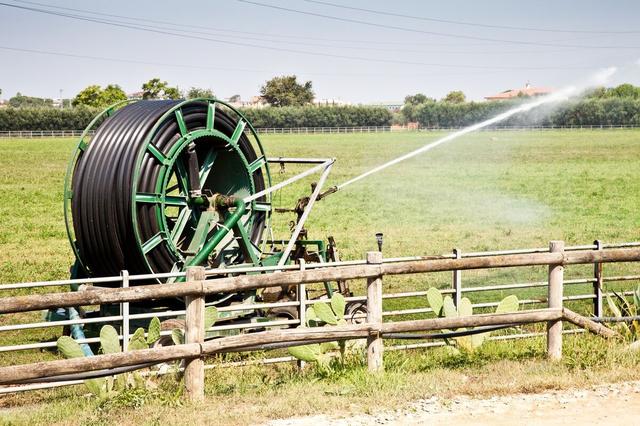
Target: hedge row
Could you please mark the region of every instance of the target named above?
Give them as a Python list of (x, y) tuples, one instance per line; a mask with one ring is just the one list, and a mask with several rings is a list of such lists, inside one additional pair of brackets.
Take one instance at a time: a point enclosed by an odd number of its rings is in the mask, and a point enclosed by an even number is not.
[[(387, 109), (379, 107), (344, 106), (328, 107), (285, 107), (279, 108), (269, 107), (257, 109), (243, 109), (242, 111), (256, 128), (275, 127), (280, 128), (291, 127), (340, 127), (363, 126), (382, 126), (391, 124), (392, 115)], [(99, 113), (101, 109), (85, 108), (60, 109), (44, 108), (31, 109), (23, 108), (1, 108), (0, 113), (0, 131), (19, 130), (57, 130), (84, 129), (94, 116)]]
[[(502, 122), (498, 125), (554, 125), (558, 126), (587, 125), (640, 125), (640, 100), (630, 99), (611, 98), (607, 99), (588, 99), (577, 101), (573, 101), (554, 106), (543, 106), (524, 113), (517, 114)], [(445, 102), (431, 102), (410, 106), (404, 110), (402, 114), (407, 121), (418, 121), (422, 127), (456, 127), (465, 126), (483, 121), (527, 101), (526, 99), (519, 102), (490, 102), (453, 104)]]
[[(499, 125), (555, 125), (559, 126), (582, 125), (640, 125), (640, 100), (619, 98), (607, 98), (605, 99), (588, 99), (565, 103), (560, 106), (537, 108), (527, 113), (515, 115)], [(247, 109), (242, 111), (256, 128), (381, 126), (388, 125), (392, 122), (392, 115), (387, 109), (378, 107), (350, 106), (328, 107), (294, 107)], [(405, 106), (401, 114), (405, 121), (418, 121), (422, 127), (456, 127), (469, 125), (490, 118), (515, 106), (518, 102), (472, 102), (459, 104), (430, 101), (422, 104)], [(91, 108), (55, 109), (45, 108), (29, 109), (0, 108), (0, 131), (17, 130), (58, 130), (83, 129), (100, 110)]]
[(37, 130), (77, 130), (84, 129), (89, 123), (102, 109), (84, 108), (61, 109), (49, 108), (9, 108), (0, 108), (0, 131)]
[(273, 107), (245, 109), (241, 111), (256, 128), (325, 127), (347, 127), (370, 126), (383, 126), (390, 125), (393, 116), (386, 108), (361, 106), (322, 106), (320, 107)]

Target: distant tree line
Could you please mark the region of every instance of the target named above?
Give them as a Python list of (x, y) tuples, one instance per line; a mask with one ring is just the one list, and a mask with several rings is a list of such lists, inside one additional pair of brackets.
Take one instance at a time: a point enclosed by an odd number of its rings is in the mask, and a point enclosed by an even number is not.
[[(306, 106), (304, 107), (280, 107), (246, 108), (240, 110), (255, 127), (316, 127), (381, 126), (391, 124), (392, 115), (386, 108), (380, 107), (356, 106)], [(55, 130), (84, 129), (94, 116), (98, 114), (103, 108), (87, 107), (77, 107), (68, 109), (50, 108), (0, 108), (0, 131), (19, 130)]]
[[(507, 126), (540, 125), (571, 126), (588, 125), (640, 125), (640, 88), (629, 84), (625, 84), (612, 88), (595, 88), (583, 97), (554, 106), (535, 109), (529, 112), (515, 115), (498, 124)], [(452, 92), (439, 101), (422, 94), (406, 96), (403, 108), (394, 120), (398, 125), (416, 121), (420, 126), (429, 128), (466, 126), (483, 121), (527, 101), (526, 96), (506, 101), (464, 102), (464, 94), (452, 96)]]
[[(303, 107), (280, 107), (246, 108), (240, 110), (256, 128), (270, 127), (322, 127), (375, 126), (390, 125), (393, 119), (398, 123), (407, 120), (405, 108), (396, 118), (385, 108), (362, 106), (307, 106)], [(558, 126), (601, 125), (640, 125), (640, 99), (620, 98), (587, 98), (581, 100), (568, 102), (552, 110), (534, 110), (526, 114), (515, 115), (499, 125), (554, 125)], [(83, 129), (103, 108), (78, 107), (65, 109), (53, 108), (0, 108), (0, 131), (15, 130), (54, 130)], [(416, 105), (411, 111), (410, 122), (418, 122), (423, 127), (458, 127), (473, 124), (494, 116), (518, 104), (518, 101), (508, 102), (468, 102), (459, 104), (436, 102), (430, 102)]]
[[(311, 82), (298, 83), (295, 76), (281, 76), (268, 81), (261, 89), (262, 96), (275, 106), (260, 108), (245, 108), (241, 109), (254, 126), (260, 128), (378, 126), (416, 122), (422, 127), (456, 127), (465, 126), (485, 120), (526, 101), (526, 97), (520, 97), (509, 101), (467, 102), (464, 93), (460, 91), (452, 91), (439, 101), (420, 93), (406, 97), (401, 111), (393, 114), (383, 107), (355, 106), (314, 106), (308, 104), (313, 98)], [(104, 87), (93, 85), (86, 88), (73, 99), (73, 108), (52, 108), (53, 100), (26, 96), (19, 93), (9, 100), (9, 107), (0, 108), (0, 130), (50, 130), (83, 129), (102, 108), (127, 97), (119, 86), (111, 84)], [(542, 108), (512, 117), (499, 125), (640, 125), (640, 87), (628, 84), (610, 88), (596, 88), (580, 99), (564, 103), (551, 109)], [(146, 99), (165, 99), (215, 97), (211, 90), (192, 87), (185, 93), (158, 78), (154, 78), (143, 84), (140, 97)]]

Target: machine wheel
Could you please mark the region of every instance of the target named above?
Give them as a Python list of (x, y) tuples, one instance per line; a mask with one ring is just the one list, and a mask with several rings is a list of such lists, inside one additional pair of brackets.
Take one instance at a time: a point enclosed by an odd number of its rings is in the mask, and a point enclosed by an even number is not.
[[(366, 302), (349, 302), (345, 309), (345, 317), (346, 321), (350, 324), (360, 324), (366, 322), (366, 315), (368, 312), (366, 305)], [(365, 317), (361, 317), (362, 314)]]
[[(161, 322), (161, 331), (170, 331), (176, 329), (180, 329), (185, 330), (186, 325), (184, 320), (180, 319), (169, 319)], [(170, 346), (175, 345), (171, 336), (161, 336), (160, 339), (153, 344), (154, 349), (156, 347)]]

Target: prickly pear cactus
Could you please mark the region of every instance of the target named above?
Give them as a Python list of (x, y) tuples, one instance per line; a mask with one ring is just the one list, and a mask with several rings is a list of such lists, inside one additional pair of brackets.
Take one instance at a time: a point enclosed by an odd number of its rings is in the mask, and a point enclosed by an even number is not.
[[(83, 381), (89, 391), (101, 399), (108, 398), (116, 393), (114, 389), (118, 387), (124, 389), (130, 381), (125, 377), (119, 375), (102, 378), (90, 379)], [(160, 337), (160, 322), (157, 318), (153, 318), (150, 323), (146, 340), (145, 337), (145, 330), (142, 328), (137, 329), (131, 337), (129, 345), (130, 350), (133, 350), (146, 348)], [(116, 353), (121, 352), (119, 337), (117, 330), (112, 325), (106, 325), (101, 328), (100, 333), (101, 352), (104, 354)], [(60, 353), (66, 358), (76, 358), (85, 356), (78, 342), (69, 336), (61, 336), (57, 341), (57, 347)]]
[(437, 288), (432, 287), (427, 290), (427, 295), (426, 295), (429, 305), (437, 316), (442, 316), (442, 309), (444, 301), (443, 302), (443, 297), (441, 293)]
[(121, 352), (121, 350), (118, 333), (114, 327), (110, 325), (106, 325), (101, 328), (100, 333), (100, 339), (102, 350), (102, 352), (106, 354), (111, 353), (116, 353)]
[[(346, 302), (343, 296), (338, 293), (334, 293), (329, 303), (322, 301), (317, 302), (306, 309), (307, 326), (314, 326), (323, 323), (330, 326), (345, 325), (346, 321), (344, 317)], [(339, 349), (341, 354), (341, 358), (344, 359), (345, 347), (345, 342), (327, 342), (320, 344), (314, 344), (298, 346), (288, 348), (288, 352), (297, 359), (308, 362), (313, 362), (324, 369), (329, 369), (330, 362), (331, 358), (328, 352)]]
[[(427, 302), (437, 316), (440, 317), (452, 318), (470, 316), (474, 313), (471, 301), (467, 298), (462, 298), (457, 309), (452, 298), (448, 296), (443, 297), (441, 293), (438, 289), (432, 287), (427, 290)], [(466, 336), (457, 337), (452, 339), (444, 339), (449, 346), (454, 342), (457, 347), (463, 350), (470, 352), (480, 347), (490, 335), (490, 332), (477, 333)], [(519, 299), (514, 295), (510, 295), (503, 299), (498, 305), (495, 312), (499, 314), (502, 313), (516, 312), (519, 308)], [(464, 327), (455, 331), (468, 331)], [(443, 330), (444, 334), (449, 330)]]
[(153, 345), (156, 341), (160, 339), (161, 325), (160, 320), (155, 316), (150, 322), (148, 329), (146, 341), (147, 345)]
[(84, 357), (84, 353), (78, 343), (74, 339), (69, 336), (61, 336), (57, 341), (57, 345), (58, 349), (63, 356), (68, 359), (82, 357)]
[[(215, 307), (212, 306), (205, 308), (204, 319), (204, 327), (205, 331), (212, 327), (219, 318), (219, 313)], [(176, 328), (172, 330), (171, 337), (173, 344), (176, 345), (184, 344), (186, 340), (185, 339), (185, 331), (181, 328)], [(158, 329), (158, 340), (160, 336), (160, 331)], [(158, 322), (158, 328), (161, 326)]]
[(145, 330), (142, 328), (138, 328), (131, 337), (129, 341), (128, 348), (130, 351), (144, 349), (149, 348), (145, 338)]

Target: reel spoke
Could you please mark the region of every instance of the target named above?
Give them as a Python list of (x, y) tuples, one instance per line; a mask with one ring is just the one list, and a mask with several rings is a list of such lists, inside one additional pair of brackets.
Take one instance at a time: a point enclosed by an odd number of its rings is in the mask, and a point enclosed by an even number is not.
[(181, 191), (185, 194), (189, 194), (190, 189), (187, 169), (184, 163), (182, 155), (176, 159), (175, 164), (175, 171), (176, 177), (181, 188)]
[(188, 207), (184, 207), (180, 212), (177, 218), (173, 228), (170, 232), (170, 236), (173, 243), (177, 245), (179, 240), (183, 233), (186, 225), (191, 217), (192, 210)]
[(204, 161), (199, 174), (199, 180), (201, 187), (204, 185), (211, 171), (214, 162), (217, 157), (218, 153), (216, 149), (212, 149), (207, 152)]
[(188, 170), (187, 170), (189, 185), (189, 196), (196, 196), (201, 194), (201, 187), (200, 172), (198, 162), (197, 154), (195, 148), (195, 144), (191, 143), (187, 149), (186, 153)]
[(246, 125), (245, 121), (241, 119), (238, 122), (230, 139), (230, 143), (234, 146), (236, 146), (240, 138), (244, 132), (244, 129)]

